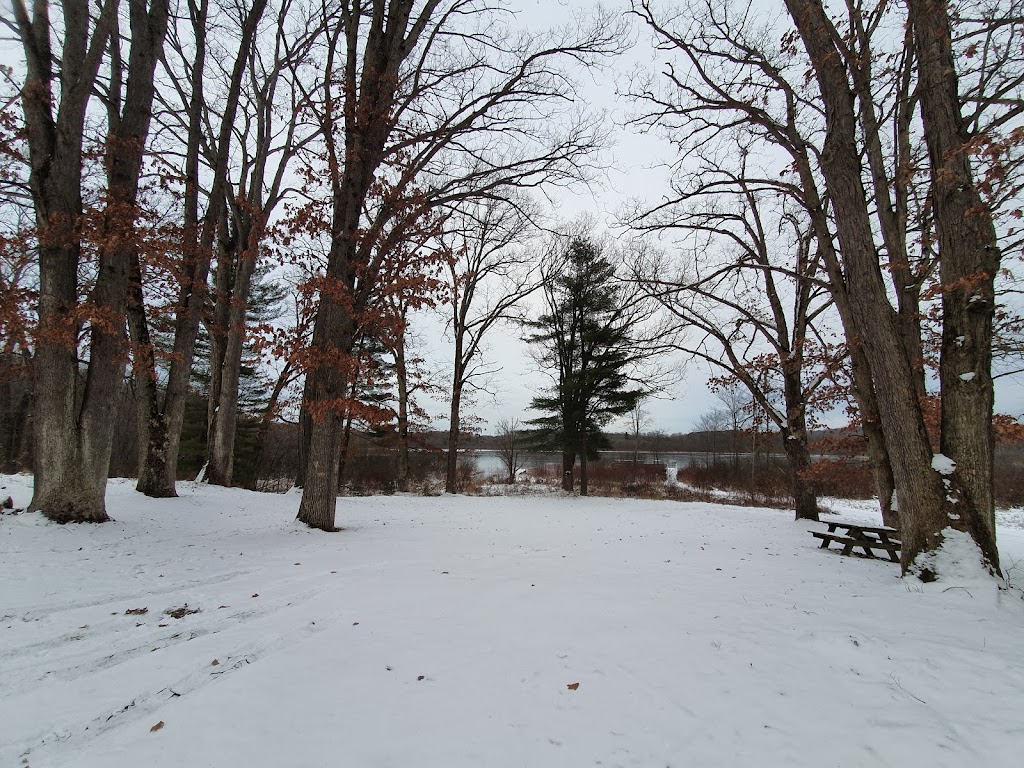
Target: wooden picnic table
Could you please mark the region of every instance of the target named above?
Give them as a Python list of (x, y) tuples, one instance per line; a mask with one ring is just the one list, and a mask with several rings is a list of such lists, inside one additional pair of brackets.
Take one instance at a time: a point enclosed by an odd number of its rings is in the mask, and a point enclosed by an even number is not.
[(892, 562), (899, 562), (899, 553), (901, 546), (898, 530), (883, 526), (872, 526), (834, 521), (825, 521), (829, 532), (811, 531), (813, 536), (822, 540), (820, 548), (828, 548), (833, 541), (843, 546), (842, 555), (860, 554), (854, 552), (854, 547), (863, 550), (863, 555), (872, 558), (877, 557), (874, 550), (884, 550)]

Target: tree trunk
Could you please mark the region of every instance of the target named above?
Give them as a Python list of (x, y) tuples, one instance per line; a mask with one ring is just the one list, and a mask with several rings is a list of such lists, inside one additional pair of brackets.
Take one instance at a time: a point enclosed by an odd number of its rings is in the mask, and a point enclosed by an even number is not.
[(166, 423), (161, 414), (154, 351), (144, 309), (141, 268), (137, 252), (131, 256), (131, 268), (128, 308), (128, 326), (133, 348), (133, 381), (136, 404), (139, 453), (137, 491), (154, 498), (167, 498), (176, 497), (174, 482), (167, 483), (168, 475), (166, 466), (167, 448), (167, 432)]
[(304, 487), (309, 455), (312, 432), (312, 419), (309, 408), (313, 395), (313, 378), (307, 373), (304, 379), (297, 429), (297, 463), (294, 487), (300, 488)]
[[(361, 266), (371, 264), (372, 238), (362, 231), (364, 207), (386, 155), (385, 147), (394, 127), (391, 118), (401, 80), (399, 72), (436, 5), (430, 2), (419, 10), (416, 23), (410, 23), (414, 3), (410, 0), (375, 0), (366, 11), (370, 24), (363, 28), (358, 18), (351, 18), (337, 30), (344, 38), (344, 72), (337, 112), (331, 111), (323, 117), (323, 135), (332, 186), (331, 243), (314, 331), (308, 375), (315, 378), (308, 404), (319, 411), (313, 417), (304, 491), (298, 518), (316, 528), (332, 529), (336, 502), (331, 475), (336, 473), (337, 413), (345, 386), (338, 367), (352, 351), (357, 329), (356, 316), (366, 308), (373, 282), (378, 277), (373, 268), (359, 277), (359, 296), (354, 292)], [(333, 76), (339, 73), (328, 62), (323, 94), (328, 101), (334, 100)], [(336, 136), (344, 136), (344, 155), (340, 158), (335, 141)]]
[[(461, 423), (461, 400), (462, 388), (460, 358), (457, 352), (455, 359), (456, 363), (455, 371), (453, 375), (453, 383), (451, 397), (449, 429), (447, 447), (445, 493), (457, 493), (457, 471), (458, 447)], [(460, 341), (456, 338), (457, 347)]]
[(336, 531), (335, 516), (338, 487), (338, 462), (337, 458), (340, 446), (341, 420), (336, 414), (326, 414), (321, 418), (312, 420), (312, 426), (310, 438), (310, 452), (303, 491), (297, 518), (311, 527), (330, 532)]
[(25, 438), (30, 427), (30, 418), (32, 397), (31, 360), (27, 349), (20, 355), (14, 351), (14, 343), (9, 341), (5, 350), (0, 352), (0, 473), (14, 473), (24, 468)]
[(562, 457), (562, 489), (571, 494), (574, 490), (574, 478), (573, 474), (576, 457), (574, 453), (568, 452), (563, 452)]
[(588, 496), (588, 469), (587, 436), (587, 430), (585, 426), (581, 432), (580, 443), (580, 496)]
[[(907, 358), (895, 314), (888, 300), (874, 246), (874, 235), (863, 184), (853, 95), (823, 7), (814, 0), (785, 0), (814, 67), (826, 113), (827, 132), (820, 161), (834, 209), (854, 317), (873, 376), (886, 444), (891, 457), (902, 526), (902, 570), (907, 574), (919, 554), (937, 549), (942, 543), (941, 532), (948, 522), (949, 506), (940, 475), (931, 468), (932, 454), (914, 381), (914, 373)], [(918, 573), (923, 580), (933, 580), (936, 573), (925, 567)]]
[[(167, 20), (167, 0), (154, 0), (148, 12), (144, 0), (130, 0), (131, 48), (124, 104), (120, 103), (122, 75), (116, 1), (104, 3), (88, 40), (89, 15), (84, 5), (64, 5), (63, 87), (56, 125), (52, 121), (48, 8), (39, 3), (31, 23), (20, 3), (15, 9), (29, 67), (24, 99), (32, 171), (30, 178), (39, 232), (40, 284), (36, 401), (35, 488), (30, 507), (59, 522), (101, 522), (107, 519), (104, 499), (115, 420), (116, 398), (126, 362), (124, 330), (139, 178), (150, 121), (155, 65), (162, 49)], [(83, 392), (79, 393), (75, 309), (77, 302), (80, 239), (82, 152), (85, 113), (102, 54), (112, 39), (111, 85), (108, 102), (107, 201), (100, 229), (97, 278), (90, 298), (97, 318), (90, 330), (90, 351)]]
[[(229, 307), (222, 332), (223, 355), (220, 361), (216, 405), (211, 411), (208, 427), (208, 461), (206, 481), (211, 484), (228, 486), (232, 484), (234, 446), (238, 414), (238, 402), (242, 360), (245, 342), (246, 326), (246, 316), (251, 280), (256, 264), (256, 253), (247, 247), (237, 260), (234, 278), (227, 301)], [(240, 236), (249, 239), (249, 232), (244, 230)], [(215, 400), (211, 391), (211, 404)]]
[(168, 448), (169, 439), (167, 421), (161, 417), (159, 413), (155, 413), (145, 423), (140, 422), (139, 430), (140, 450), (146, 461), (140, 464), (136, 490), (151, 498), (173, 498), (177, 496), (174, 482), (168, 482), (168, 477), (174, 477), (174, 470), (166, 465), (170, 452)]
[(788, 433), (784, 430), (783, 435), (784, 448), (788, 460), (791, 488), (795, 504), (795, 520), (819, 520), (816, 494), (813, 483), (806, 479), (806, 472), (811, 466), (811, 458), (805, 431), (801, 440), (799, 433)]
[(344, 376), (339, 368), (338, 354), (350, 354), (355, 340), (355, 325), (350, 315), (331, 293), (323, 292), (314, 328), (312, 347), (324, 354), (324, 360), (307, 374), (308, 400), (303, 400), (309, 411), (309, 433), (308, 452), (304, 475), (303, 494), (297, 518), (311, 527), (326, 531), (334, 531), (338, 484), (338, 454), (341, 444), (343, 414), (339, 400), (347, 393)]
[(395, 365), (398, 393), (397, 434), (398, 442), (398, 454), (396, 483), (398, 490), (404, 492), (408, 491), (409, 460), (408, 375), (405, 356), (405, 339), (403, 330), (395, 345)]
[(938, 237), (942, 291), (943, 327), (940, 372), (942, 402), (940, 451), (956, 463), (955, 471), (946, 477), (951, 505), (933, 520), (928, 535), (939, 535), (946, 526), (970, 534), (993, 572), (999, 572), (994, 513), (993, 480), (994, 431), (992, 425), (994, 392), (991, 371), (992, 326), (995, 307), (994, 281), (1002, 261), (992, 216), (973, 181), (968, 134), (962, 118), (947, 3), (943, 0), (907, 0), (919, 59), (921, 114), (930, 160), (934, 213)]
[[(895, 487), (890, 459), (885, 443), (871, 371), (860, 340), (843, 270), (832, 242), (833, 236), (828, 216), (825, 212), (806, 151), (794, 134), (793, 145), (800, 148), (793, 153), (801, 180), (805, 202), (812, 221), (816, 238), (829, 279), (829, 288), (842, 324), (850, 358), (854, 397), (857, 403), (867, 447), (867, 454), (875, 481), (883, 524), (899, 529), (898, 513), (893, 505)], [(796, 135), (796, 125), (790, 128)]]
[(781, 431), (784, 450), (788, 459), (791, 488), (794, 499), (796, 520), (819, 520), (817, 498), (813, 484), (806, 479), (806, 473), (811, 465), (811, 458), (808, 442), (804, 404), (805, 400), (801, 378), (802, 360), (798, 354), (784, 361), (783, 386), (786, 410), (786, 423)]

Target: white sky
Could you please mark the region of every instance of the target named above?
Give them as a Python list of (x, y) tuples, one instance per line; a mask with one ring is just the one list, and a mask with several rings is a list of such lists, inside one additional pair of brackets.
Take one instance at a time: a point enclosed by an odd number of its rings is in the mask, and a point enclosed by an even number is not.
[[(622, 125), (629, 117), (630, 104), (616, 96), (616, 83), (621, 84), (638, 64), (650, 69), (664, 58), (651, 48), (648, 32), (634, 24), (635, 47), (604, 70), (594, 69), (582, 88), (592, 107), (606, 110), (614, 129), (614, 146), (609, 149), (611, 165), (605, 177), (587, 186), (552, 191), (557, 216), (567, 220), (584, 213), (592, 214), (611, 231), (616, 228), (616, 214), (624, 204), (634, 199), (657, 202), (668, 193), (668, 173), (658, 165), (675, 156), (669, 144), (657, 136), (640, 134), (636, 129)], [(497, 328), (486, 347), (485, 359), (503, 368), (490, 382), (494, 397), (481, 394), (475, 406), (467, 406), (465, 412), (492, 423), (505, 417), (529, 418), (538, 414), (527, 411), (530, 400), (548, 380), (537, 371), (514, 327)], [(678, 359), (666, 362), (681, 372), (678, 383), (662, 397), (647, 402), (653, 428), (671, 433), (691, 431), (701, 415), (721, 405), (707, 387), (708, 363)], [(503, 4), (518, 11), (523, 22), (545, 26), (563, 24), (576, 14), (598, 7), (592, 0), (512, 0)], [(996, 411), (1020, 416), (1024, 413), (1024, 374), (996, 380)], [(438, 321), (425, 319), (418, 324), (424, 338), (431, 341), (424, 346), (428, 360), (449, 367), (450, 346), (444, 341)], [(447, 425), (447, 403), (424, 402), (439, 428)], [(629, 7), (625, 0), (612, 0), (610, 7)], [(841, 414), (831, 421), (838, 426), (846, 421)]]
[[(583, 80), (583, 91), (591, 107), (607, 111), (609, 123), (613, 126), (614, 145), (609, 148), (607, 173), (590, 184), (550, 192), (556, 217), (567, 221), (584, 214), (592, 215), (610, 231), (616, 230), (616, 213), (631, 199), (656, 200), (667, 190), (667, 172), (656, 165), (673, 155), (666, 141), (621, 126), (628, 117), (629, 105), (616, 97), (616, 88), (640, 61), (650, 65), (654, 55), (644, 31), (638, 29), (638, 44), (604, 69), (595, 69)], [(529, 402), (548, 381), (537, 369), (516, 329), (509, 325), (495, 330), (486, 347), (485, 360), (502, 366), (501, 372), (490, 379), (493, 396), (480, 393), (474, 406), (467, 407), (466, 412), (492, 423), (505, 418), (531, 418), (539, 414), (528, 411)], [(678, 359), (663, 362), (680, 372), (680, 381), (660, 398), (649, 400), (645, 406), (651, 415), (650, 429), (660, 429), (669, 433), (691, 431), (695, 419), (718, 404), (706, 388), (707, 365), (695, 362), (686, 365)], [(520, 19), (529, 24), (536, 18), (540, 27), (566, 23), (575, 15), (598, 5), (587, 0), (514, 0), (503, 5), (519, 10)], [(417, 321), (429, 360), (450, 367), (451, 346), (441, 337), (441, 324), (425, 316)], [(444, 402), (423, 402), (439, 427), (446, 426), (448, 409)], [(627, 7), (622, 1), (605, 5)]]

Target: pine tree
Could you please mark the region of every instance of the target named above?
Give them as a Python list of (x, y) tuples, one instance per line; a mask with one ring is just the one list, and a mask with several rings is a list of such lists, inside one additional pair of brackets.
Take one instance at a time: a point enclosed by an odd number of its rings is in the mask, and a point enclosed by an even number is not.
[(601, 246), (588, 238), (572, 237), (547, 265), (543, 291), (546, 311), (525, 325), (534, 332), (525, 340), (541, 348), (538, 359), (551, 374), (553, 386), (533, 399), (530, 408), (547, 414), (526, 422), (535, 426), (528, 438), (535, 449), (561, 450), (563, 457), (563, 489), (573, 491), (573, 468), (578, 454), (581, 464), (580, 493), (587, 495), (587, 461), (598, 456), (597, 452), (610, 444), (600, 429), (612, 419), (630, 412), (645, 395), (644, 389), (633, 386), (630, 376), (644, 345), (637, 345), (634, 335), (639, 319), (634, 306), (626, 301), (613, 264), (604, 256)]

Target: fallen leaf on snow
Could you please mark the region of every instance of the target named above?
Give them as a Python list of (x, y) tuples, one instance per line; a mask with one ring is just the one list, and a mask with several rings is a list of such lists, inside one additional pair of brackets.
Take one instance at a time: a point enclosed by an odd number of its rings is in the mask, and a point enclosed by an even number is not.
[(580, 684), (578, 683), (580, 682), (574, 682), (576, 683), (567, 684), (567, 688), (574, 691), (578, 689)]
[(211, 663), (211, 666), (218, 666), (220, 663), (218, 659), (214, 659)]
[(179, 619), (183, 618), (185, 616), (195, 614), (200, 612), (200, 608), (189, 608), (187, 603), (180, 607), (166, 610), (164, 613), (172, 618)]
[(164, 727), (165, 723), (161, 720), (154, 725), (150, 728), (150, 732), (155, 732), (160, 730)]
[(143, 607), (141, 608), (135, 608), (126, 610), (124, 615), (144, 615), (148, 613), (148, 607)]

